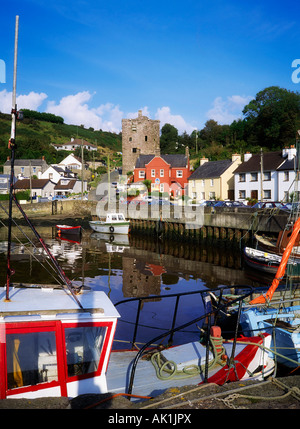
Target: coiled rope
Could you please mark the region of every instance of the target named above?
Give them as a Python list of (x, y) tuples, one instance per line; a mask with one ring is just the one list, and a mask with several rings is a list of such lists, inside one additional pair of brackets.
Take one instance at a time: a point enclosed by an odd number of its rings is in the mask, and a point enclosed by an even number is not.
[[(151, 361), (155, 368), (157, 377), (161, 380), (177, 379), (193, 377), (197, 375), (202, 373), (204, 368), (205, 368), (205, 364), (199, 365), (188, 365), (179, 371), (177, 365), (174, 361), (169, 360), (165, 360), (161, 352), (157, 352), (151, 355)], [(223, 358), (226, 352), (223, 346), (224, 341), (222, 337), (210, 337), (210, 341), (214, 358), (208, 363), (208, 369), (212, 369), (214, 366), (218, 365), (225, 366), (227, 361)]]

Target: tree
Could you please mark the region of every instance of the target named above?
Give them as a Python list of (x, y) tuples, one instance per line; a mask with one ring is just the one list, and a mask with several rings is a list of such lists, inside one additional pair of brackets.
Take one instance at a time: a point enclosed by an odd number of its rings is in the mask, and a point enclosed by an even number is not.
[(294, 142), (297, 130), (300, 125), (300, 94), (277, 86), (271, 86), (257, 93), (255, 99), (250, 101), (250, 103), (244, 107), (243, 113), (245, 117), (246, 126), (245, 129), (245, 139), (253, 144), (264, 146), (271, 150), (295, 143)]
[(166, 124), (162, 127), (161, 131), (160, 144), (161, 152), (167, 154), (165, 153), (170, 153), (174, 152), (174, 150), (178, 141), (178, 131), (175, 127), (170, 124)]

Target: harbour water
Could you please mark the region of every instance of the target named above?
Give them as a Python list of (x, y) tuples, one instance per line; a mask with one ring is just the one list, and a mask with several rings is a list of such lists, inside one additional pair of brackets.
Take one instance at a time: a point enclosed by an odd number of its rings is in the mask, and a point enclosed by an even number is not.
[[(165, 295), (216, 288), (220, 286), (252, 285), (256, 281), (244, 270), (241, 251), (237, 245), (222, 243), (201, 242), (196, 244), (177, 242), (170, 242), (136, 235), (126, 236), (107, 236), (85, 229), (81, 238), (69, 240), (56, 237), (56, 227), (39, 227), (38, 231), (60, 264), (67, 276), (74, 284), (104, 291), (115, 304), (125, 299), (148, 297), (147, 301), (142, 303), (135, 343), (143, 343), (160, 334), (163, 330), (170, 329), (176, 302), (175, 298), (164, 299)], [(54, 284), (57, 276), (48, 264), (44, 252), (29, 228), (22, 226), (22, 231), (16, 227), (12, 229), (12, 245), (11, 264), (16, 273), (11, 277), (11, 282)], [(121, 316), (116, 332), (114, 348), (130, 348), (130, 342), (135, 334), (135, 319), (139, 301), (131, 301), (117, 306)], [(200, 316), (204, 312), (203, 302), (199, 294), (182, 296), (176, 316), (176, 327)], [(7, 228), (1, 227), (0, 232), (1, 255), (0, 260), (2, 284), (6, 284), (6, 266)], [(196, 325), (186, 328), (184, 332), (175, 334), (173, 344), (199, 339), (201, 326)]]

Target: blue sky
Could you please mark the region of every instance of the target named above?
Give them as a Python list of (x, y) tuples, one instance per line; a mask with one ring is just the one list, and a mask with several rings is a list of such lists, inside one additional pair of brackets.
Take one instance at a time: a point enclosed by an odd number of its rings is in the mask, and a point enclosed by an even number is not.
[(0, 59), (6, 65), (5, 82), (0, 78), (0, 112), (10, 112), (11, 106), (15, 20), (15, 16), (19, 15), (19, 45), (18, 56), (17, 99), (18, 107), (50, 112), (64, 117), (65, 122), (116, 132), (121, 131), (122, 118), (135, 117), (140, 108), (147, 117), (161, 120), (161, 128), (165, 122), (173, 124), (181, 132), (202, 128), (208, 119), (215, 119), (221, 124), (229, 124), (235, 119), (242, 117), (242, 109), (260, 90), (273, 85), (300, 92), (300, 83), (293, 82), (291, 74), (299, 69), (292, 66), (292, 62), (300, 57), (300, 30), (299, 19), (300, 5), (298, 1), (242, 0), (187, 0), (183, 1), (89, 0), (16, 0), (2, 2), (0, 17)]

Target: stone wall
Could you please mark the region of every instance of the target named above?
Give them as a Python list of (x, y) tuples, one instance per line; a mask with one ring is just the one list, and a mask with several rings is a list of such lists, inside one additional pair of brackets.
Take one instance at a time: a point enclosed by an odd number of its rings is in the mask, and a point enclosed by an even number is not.
[(129, 171), (133, 171), (137, 160), (140, 154), (160, 154), (160, 120), (152, 120), (147, 117), (142, 115), (141, 109), (138, 114), (138, 118), (132, 119), (122, 119), (122, 172), (125, 176)]

